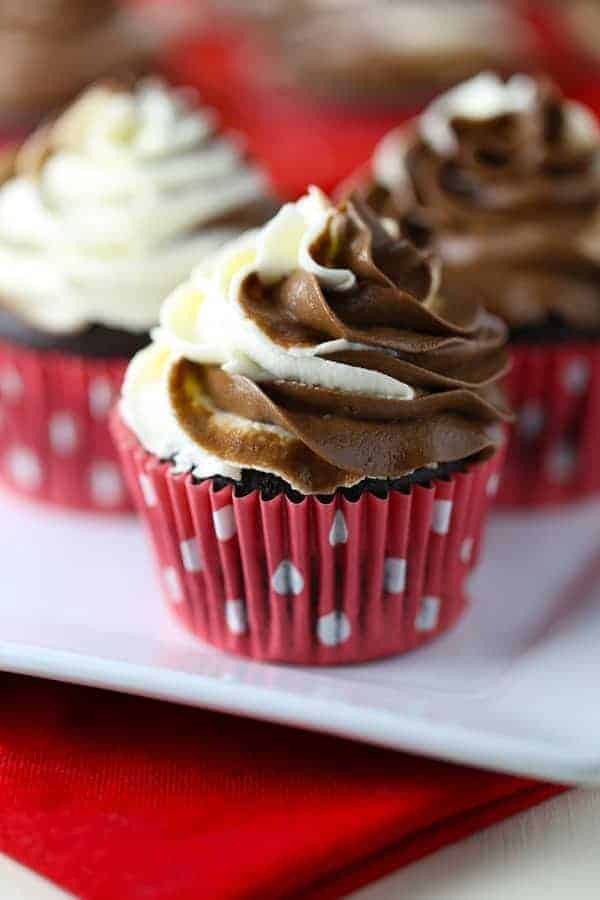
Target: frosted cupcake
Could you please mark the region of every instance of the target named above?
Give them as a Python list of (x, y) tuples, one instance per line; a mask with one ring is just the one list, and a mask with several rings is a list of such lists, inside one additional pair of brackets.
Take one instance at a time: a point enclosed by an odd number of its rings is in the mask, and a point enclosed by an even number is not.
[(30, 0), (24, 3), (17, 0), (1, 0), (0, 5), (0, 126), (31, 126), (42, 116), (68, 102), (83, 88), (96, 79), (121, 73), (141, 70), (149, 63), (156, 39), (139, 14), (112, 0)]
[(402, 652), (436, 636), (454, 623), (465, 607), (464, 580), (477, 558), (484, 514), (497, 485), (504, 407), (496, 384), (506, 368), (505, 330), (500, 321), (470, 302), (450, 304), (438, 293), (438, 266), (356, 198), (336, 208), (315, 188), (297, 203), (286, 205), (270, 223), (230, 244), (172, 294), (163, 307), (153, 344), (136, 355), (129, 368), (114, 429), (132, 493), (150, 531), (168, 603), (198, 636), (224, 649), (258, 658), (306, 663), (350, 662)]
[[(412, 0), (365, 2), (358, 0), (337, 3), (303, 0), (292, 3), (260, 5), (263, 23), (271, 23), (270, 38), (276, 48), (282, 74), (328, 99), (374, 101), (414, 101), (475, 73), (485, 66), (514, 68), (516, 62), (532, 55), (535, 49), (534, 38), (523, 18), (498, 0), (429, 0), (425, 3)], [(253, 4), (243, 4), (246, 14)]]
[(194, 263), (246, 228), (267, 218), (267, 187), (262, 173), (247, 163), (230, 141), (217, 133), (213, 112), (192, 107), (184, 95), (153, 81), (131, 86), (101, 85), (90, 88), (62, 115), (32, 135), (6, 163), (0, 197), (0, 479), (29, 495), (73, 506), (115, 510), (127, 506), (106, 418), (129, 358), (148, 341), (148, 331), (157, 321), (161, 299), (188, 275)]
[(511, 438), (501, 500), (511, 504), (528, 505), (572, 499), (600, 490), (600, 471), (594, 462), (600, 404), (600, 245), (598, 223), (600, 196), (600, 133), (593, 114), (579, 104), (566, 100), (550, 81), (519, 75), (505, 81), (488, 72), (436, 99), (417, 121), (388, 135), (377, 150), (364, 189), (377, 211), (399, 219), (418, 204), (444, 263), (444, 289), (454, 296), (475, 295), (509, 324), (514, 363), (508, 386), (520, 421)]

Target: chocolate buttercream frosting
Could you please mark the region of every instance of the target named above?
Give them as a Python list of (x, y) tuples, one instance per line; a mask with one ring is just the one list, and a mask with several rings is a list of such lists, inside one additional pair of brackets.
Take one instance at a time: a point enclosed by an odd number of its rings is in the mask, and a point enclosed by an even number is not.
[(506, 319), (513, 332), (552, 323), (582, 332), (600, 330), (600, 248), (598, 220), (600, 197), (600, 137), (595, 120), (584, 107), (566, 100), (548, 79), (516, 76), (506, 82), (490, 74), (484, 74), (436, 100), (408, 130), (389, 135), (380, 146), (374, 161), (374, 179), (367, 188), (368, 201), (379, 213), (398, 219), (406, 215), (428, 228), (444, 264), (443, 289), (450, 295), (471, 294), (482, 299), (490, 310)]
[[(500, 424), (507, 416), (498, 385), (507, 367), (504, 324), (468, 298), (450, 301), (438, 291), (438, 268), (434, 259), (385, 223), (356, 195), (334, 209), (315, 192), (297, 204), (290, 204), (243, 249), (235, 248), (217, 262), (194, 328), (195, 339), (187, 338), (182, 346), (181, 324), (192, 320), (187, 306), (203, 296), (200, 283), (179, 289), (167, 305), (155, 344), (135, 359), (125, 384), (124, 415), (147, 448), (162, 455), (151, 434), (166, 438), (160, 422), (148, 422), (148, 372), (167, 386), (167, 400), (176, 424), (170, 455), (183, 457), (187, 466), (206, 456), (211, 466), (218, 460), (235, 469), (254, 469), (279, 475), (301, 493), (329, 493), (367, 478), (394, 479), (421, 468), (460, 460), (479, 461), (496, 451)], [(214, 298), (224, 276), (233, 280), (220, 306)], [(213, 327), (224, 343), (222, 351), (211, 342)], [(234, 276), (237, 258), (253, 262)], [(313, 202), (317, 216), (305, 204)], [(145, 406), (137, 405), (143, 391)]]

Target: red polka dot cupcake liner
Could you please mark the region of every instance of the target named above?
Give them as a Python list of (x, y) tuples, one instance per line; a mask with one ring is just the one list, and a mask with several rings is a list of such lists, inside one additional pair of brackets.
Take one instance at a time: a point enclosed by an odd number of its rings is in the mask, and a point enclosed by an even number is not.
[(600, 343), (595, 342), (549, 345), (517, 345), (512, 348), (513, 365), (506, 384), (510, 401), (517, 417), (509, 439), (504, 473), (498, 499), (499, 505), (514, 507), (532, 507), (550, 504), (561, 504), (582, 499), (600, 491), (600, 468), (597, 463), (597, 450), (600, 440)]
[(119, 392), (128, 361), (124, 359), (101, 359), (34, 350), (0, 340), (0, 483), (29, 498), (78, 509), (108, 512), (131, 511), (131, 502), (121, 473), (118, 456), (109, 428), (109, 413)]
[(148, 530), (166, 603), (184, 626), (202, 640), (231, 653), (266, 661), (319, 665), (359, 662), (406, 652), (442, 634), (458, 620), (468, 603), (464, 582), (479, 558), (485, 517), (498, 487), (502, 452), (465, 472), (433, 483), (430, 487), (416, 486), (408, 493), (391, 492), (386, 500), (366, 492), (356, 502), (337, 495), (328, 503), (310, 495), (296, 504), (283, 495), (263, 501), (258, 490), (239, 498), (230, 485), (216, 491), (211, 480), (196, 483), (189, 474), (174, 474), (170, 465), (147, 453), (115, 411), (113, 427), (131, 494)]

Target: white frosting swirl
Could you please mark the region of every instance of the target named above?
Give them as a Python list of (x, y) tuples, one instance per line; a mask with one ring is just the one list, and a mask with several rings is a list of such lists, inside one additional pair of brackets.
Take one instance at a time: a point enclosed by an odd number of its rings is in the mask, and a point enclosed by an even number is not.
[[(282, 347), (263, 332), (254, 320), (247, 316), (239, 300), (240, 285), (254, 271), (264, 283), (272, 283), (300, 268), (315, 275), (321, 285), (342, 292), (353, 287), (356, 276), (349, 270), (324, 267), (312, 257), (311, 246), (326, 227), (335, 209), (318, 189), (312, 187), (308, 194), (296, 203), (286, 204), (272, 221), (261, 229), (249, 232), (223, 249), (213, 261), (200, 265), (185, 284), (175, 290), (162, 307), (159, 327), (153, 331), (153, 344), (137, 355), (129, 366), (123, 389), (121, 409), (124, 418), (145, 448), (161, 458), (174, 458), (177, 469), (192, 469), (200, 477), (218, 474), (232, 475), (232, 467), (209, 456), (189, 439), (176, 422), (168, 397), (168, 382), (171, 366), (181, 358), (201, 363), (220, 365), (230, 373), (245, 375), (255, 381), (281, 379), (366, 395), (409, 400), (415, 395), (410, 386), (382, 373), (321, 358), (325, 353), (362, 346), (339, 339), (311, 346)], [(273, 427), (247, 422), (248, 429)]]
[(451, 127), (452, 120), (459, 117), (475, 120), (484, 120), (506, 114), (523, 112), (532, 107), (535, 101), (537, 93), (535, 81), (527, 76), (515, 75), (505, 82), (493, 72), (483, 72), (473, 78), (462, 83), (434, 100), (420, 117), (419, 128), (422, 137), (434, 150), (443, 155), (451, 154), (457, 148), (457, 139)]
[[(443, 156), (452, 155), (458, 148), (457, 138), (452, 127), (452, 120), (462, 118), (476, 121), (484, 121), (504, 115), (525, 113), (533, 107), (538, 97), (537, 85), (535, 79), (523, 74), (516, 74), (505, 81), (494, 72), (482, 72), (477, 76), (458, 85), (434, 100), (421, 115), (418, 126), (421, 137), (436, 152)], [(570, 139), (579, 146), (591, 144), (597, 139), (598, 126), (591, 112), (579, 103), (572, 101), (565, 104)], [(386, 159), (386, 150), (382, 150), (384, 162)], [(388, 145), (387, 154), (392, 151)]]
[(0, 292), (3, 302), (32, 325), (52, 332), (73, 331), (94, 323), (134, 331), (145, 331), (157, 322), (161, 300), (186, 277), (201, 257), (214, 251), (240, 230), (211, 224), (265, 195), (267, 182), (261, 172), (245, 164), (233, 142), (214, 134), (215, 118), (211, 110), (195, 109), (182, 91), (170, 90), (158, 81), (141, 82), (132, 92), (101, 87), (91, 88), (52, 126), (51, 137), (53, 149), (38, 173), (11, 178), (0, 190)]

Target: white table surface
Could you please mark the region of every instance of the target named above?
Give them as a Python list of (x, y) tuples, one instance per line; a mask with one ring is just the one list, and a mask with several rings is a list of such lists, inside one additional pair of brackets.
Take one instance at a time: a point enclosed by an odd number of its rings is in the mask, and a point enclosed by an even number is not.
[[(600, 791), (573, 791), (509, 819), (454, 845), (448, 847), (355, 893), (351, 900), (460, 900), (538, 900), (598, 900), (600, 879)], [(0, 897), (4, 900), (68, 900), (69, 895), (0, 855)]]

